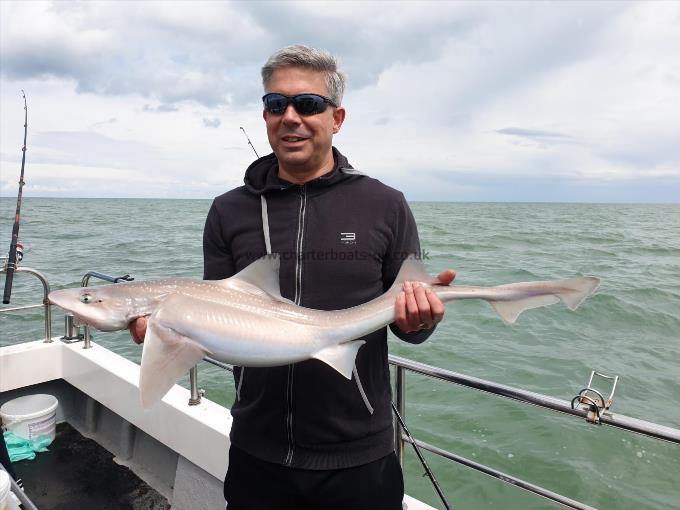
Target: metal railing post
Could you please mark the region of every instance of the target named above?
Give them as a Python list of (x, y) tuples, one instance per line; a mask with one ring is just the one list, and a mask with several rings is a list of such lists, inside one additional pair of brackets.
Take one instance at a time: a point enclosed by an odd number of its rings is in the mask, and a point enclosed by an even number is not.
[(197, 381), (198, 366), (196, 365), (191, 368), (189, 373), (190, 383), (190, 395), (189, 404), (190, 406), (199, 405), (201, 402), (202, 395), (202, 391), (198, 389), (198, 379)]
[(90, 327), (86, 324), (84, 325), (83, 344), (83, 349), (88, 349), (92, 347), (91, 342), (91, 338)]
[[(405, 415), (405, 369), (400, 366), (395, 366), (395, 404), (399, 413), (403, 418)], [(395, 416), (395, 423), (394, 427), (395, 433), (395, 452), (402, 468), (404, 467), (404, 440), (400, 425)]]
[[(48, 299), (48, 296), (50, 292), (50, 286), (45, 276), (40, 271), (27, 267), (16, 267), (15, 272), (25, 272), (35, 276), (42, 282), (44, 296), (43, 298), (42, 305), (23, 306), (3, 309), (3, 311), (10, 311), (26, 309), (42, 306), (44, 309), (45, 335), (45, 343), (52, 343), (51, 322), (51, 305)], [(6, 273), (6, 267), (3, 267), (0, 271), (0, 273)]]
[[(45, 318), (45, 343), (52, 343), (51, 320), (51, 304), (46, 294), (43, 301), (44, 306)], [(49, 294), (49, 289), (46, 293)]]

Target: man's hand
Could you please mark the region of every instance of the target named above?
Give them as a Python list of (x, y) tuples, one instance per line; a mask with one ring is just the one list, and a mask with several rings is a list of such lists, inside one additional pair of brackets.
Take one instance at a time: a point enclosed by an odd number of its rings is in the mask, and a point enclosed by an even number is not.
[(128, 327), (133, 340), (137, 344), (143, 344), (147, 326), (147, 317), (140, 317), (133, 321), (132, 321)]
[[(395, 303), (395, 323), (405, 334), (425, 329), (430, 329), (443, 319), (445, 308), (442, 302), (430, 288), (425, 288), (418, 282), (404, 282), (403, 290), (398, 296)], [(449, 285), (454, 279), (456, 275), (455, 270), (447, 270), (438, 275), (439, 284)]]

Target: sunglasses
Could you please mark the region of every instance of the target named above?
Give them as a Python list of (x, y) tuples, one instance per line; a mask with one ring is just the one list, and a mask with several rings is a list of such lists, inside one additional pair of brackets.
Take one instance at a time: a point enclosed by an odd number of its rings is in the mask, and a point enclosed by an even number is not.
[(307, 116), (319, 114), (325, 111), (328, 105), (335, 107), (339, 106), (333, 101), (327, 97), (311, 93), (300, 94), (292, 96), (288, 96), (277, 93), (269, 93), (262, 97), (265, 111), (275, 115), (282, 115), (286, 110), (288, 105), (292, 103), (298, 114)]

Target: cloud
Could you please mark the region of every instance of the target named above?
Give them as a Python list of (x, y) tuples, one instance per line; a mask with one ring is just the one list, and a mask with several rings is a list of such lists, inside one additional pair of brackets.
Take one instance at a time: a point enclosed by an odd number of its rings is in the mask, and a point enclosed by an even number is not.
[(212, 128), (218, 128), (221, 124), (221, 120), (218, 118), (203, 118), (203, 124), (205, 127)]
[[(20, 154), (23, 111), (8, 91), (25, 88), (29, 102), (29, 162), (56, 169), (68, 165), (97, 168), (117, 186), (118, 171), (140, 172), (148, 177), (143, 192), (183, 193), (184, 184), (210, 197), (209, 184), (239, 183), (253, 155), (238, 127), (244, 126), (261, 155), (269, 150), (261, 113), (259, 68), (273, 50), (292, 43), (305, 43), (333, 51), (350, 81), (344, 101), (348, 118), (334, 141), (356, 167), (399, 188), (417, 191), (417, 197), (483, 197), (485, 188), (493, 196), (516, 193), (524, 199), (555, 195), (551, 179), (580, 197), (594, 198), (581, 187), (564, 183), (593, 181), (596, 192), (609, 197), (604, 181), (625, 198), (625, 183), (652, 191), (653, 178), (680, 194), (675, 177), (680, 175), (680, 139), (676, 125), (680, 114), (680, 63), (673, 49), (680, 46), (680, 3), (608, 2), (583, 6), (577, 3), (437, 2), (324, 3), (323, 10), (301, 2), (3, 2), (0, 14), (0, 111), (0, 157), (4, 176), (14, 172)], [(199, 179), (190, 169), (202, 168)]]
[[(338, 2), (325, 4), (323, 9), (310, 9), (308, 3), (257, 2), (247, 3), (203, 2), (169, 2), (84, 4), (33, 2), (31, 6), (9, 5), (2, 29), (2, 75), (15, 79), (55, 77), (73, 79), (79, 92), (114, 95), (141, 93), (169, 104), (193, 101), (211, 107), (232, 102), (254, 101), (261, 89), (257, 79), (259, 68), (273, 50), (295, 42), (313, 44), (341, 55), (341, 62), (355, 89), (377, 83), (382, 72), (398, 62), (422, 63), (436, 60), (446, 48), (446, 41), (471, 31), (477, 22), (473, 8), (431, 4), (431, 8), (443, 12), (439, 17), (415, 5), (402, 4), (397, 16), (384, 18), (385, 4), (362, 4), (363, 16), (357, 18), (354, 8)], [(329, 26), (343, 26), (343, 30), (329, 30)]]
[(143, 111), (147, 112), (156, 113), (162, 113), (175, 112), (179, 109), (176, 105), (170, 104), (160, 104), (154, 108), (148, 104), (143, 106)]
[(95, 128), (112, 124), (114, 124), (117, 122), (117, 118), (113, 117), (107, 120), (99, 122), (92, 124), (91, 128)]
[(397, 63), (419, 63), (436, 61), (446, 51), (447, 41), (465, 38), (478, 27), (480, 20), (477, 10), (461, 3), (427, 2), (394, 4), (386, 3), (360, 3), (361, 15), (357, 15), (358, 4), (342, 2), (326, 2), (323, 9), (310, 9), (311, 4), (304, 2), (250, 2), (243, 4), (243, 8), (250, 16), (269, 35), (268, 46), (272, 50), (294, 43), (311, 44), (326, 49), (339, 56), (342, 68), (347, 72), (351, 86), (356, 89), (376, 84), (382, 73)]
[(36, 163), (49, 164), (63, 164), (122, 169), (137, 168), (165, 163), (168, 159), (161, 150), (146, 143), (132, 140), (117, 140), (95, 132), (56, 132), (38, 132), (32, 138), (32, 161)]
[(677, 192), (680, 188), (680, 176), (656, 177), (634, 177), (613, 181), (609, 179), (583, 179), (578, 177), (541, 175), (523, 176), (492, 174), (481, 176), (471, 172), (463, 172), (452, 175), (449, 171), (425, 171), (426, 179), (420, 178), (420, 183), (432, 180), (437, 183), (437, 187), (419, 185), (409, 186), (406, 196), (410, 200), (474, 201), (485, 202), (580, 202), (599, 203), (624, 202), (631, 203), (650, 202), (677, 203)]
[[(195, 101), (208, 107), (228, 102), (229, 75), (247, 62), (248, 46), (252, 39), (248, 24), (237, 20), (244, 18), (232, 5), (212, 2), (187, 4), (173, 3), (111, 3), (83, 4), (31, 2), (4, 5), (1, 42), (2, 76), (14, 79), (57, 77), (74, 80), (78, 92), (111, 95), (141, 94), (168, 104)], [(213, 38), (209, 44), (201, 28), (206, 28)]]
[(571, 137), (561, 133), (542, 130), (536, 130), (512, 127), (496, 130), (496, 132), (500, 134), (510, 135), (529, 138), (531, 139), (552, 140), (558, 140), (571, 139)]
[(680, 134), (670, 133), (666, 136), (648, 136), (631, 142), (625, 141), (598, 149), (598, 155), (606, 160), (615, 162), (636, 169), (641, 173), (648, 175), (680, 175)]

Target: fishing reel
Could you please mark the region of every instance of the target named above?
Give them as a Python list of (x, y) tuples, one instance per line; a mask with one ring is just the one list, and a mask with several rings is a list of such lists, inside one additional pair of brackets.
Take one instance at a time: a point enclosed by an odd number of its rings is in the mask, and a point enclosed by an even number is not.
[(16, 248), (16, 262), (17, 264), (23, 260), (24, 252), (24, 248), (23, 244), (19, 243), (17, 243)]
[[(21, 243), (17, 243), (16, 248), (16, 259), (14, 265), (15, 269), (18, 263), (22, 261), (24, 253), (24, 248)], [(10, 256), (8, 252), (8, 254), (2, 257), (1, 259), (3, 262), (3, 268), (6, 270), (9, 263)]]

